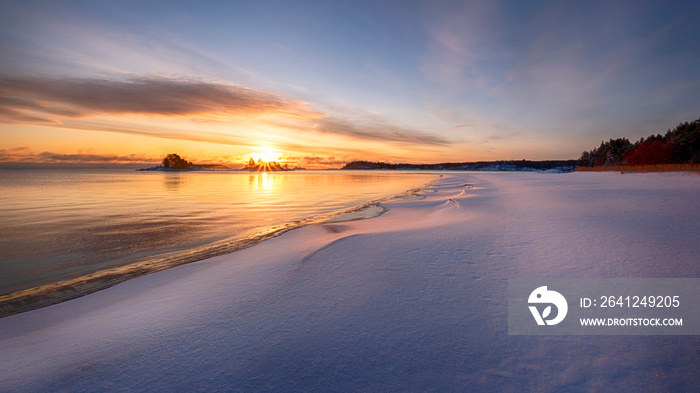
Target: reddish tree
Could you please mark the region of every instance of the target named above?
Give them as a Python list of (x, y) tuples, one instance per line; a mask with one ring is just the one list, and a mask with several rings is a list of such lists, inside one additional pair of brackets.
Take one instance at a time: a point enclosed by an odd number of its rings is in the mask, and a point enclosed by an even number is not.
[(669, 164), (675, 163), (676, 149), (673, 143), (666, 143), (661, 140), (657, 140), (650, 143), (643, 143), (635, 148), (627, 157), (627, 162), (631, 165), (646, 165)]

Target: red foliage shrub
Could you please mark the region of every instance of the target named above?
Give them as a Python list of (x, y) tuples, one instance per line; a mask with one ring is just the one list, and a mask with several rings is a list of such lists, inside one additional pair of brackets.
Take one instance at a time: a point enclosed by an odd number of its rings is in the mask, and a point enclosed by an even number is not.
[(664, 142), (659, 140), (649, 143), (644, 143), (638, 146), (628, 154), (626, 159), (629, 165), (646, 165), (669, 164), (675, 163), (675, 158), (677, 154), (676, 148), (672, 143)]

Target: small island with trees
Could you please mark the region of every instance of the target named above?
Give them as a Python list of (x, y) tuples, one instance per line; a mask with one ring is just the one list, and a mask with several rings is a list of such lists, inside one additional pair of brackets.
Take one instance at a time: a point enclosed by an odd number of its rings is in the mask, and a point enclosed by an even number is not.
[(139, 169), (139, 171), (190, 171), (223, 170), (232, 170), (229, 167), (218, 164), (196, 164), (181, 157), (177, 154), (173, 153), (174, 154), (169, 154), (162, 160), (160, 165), (154, 167)]

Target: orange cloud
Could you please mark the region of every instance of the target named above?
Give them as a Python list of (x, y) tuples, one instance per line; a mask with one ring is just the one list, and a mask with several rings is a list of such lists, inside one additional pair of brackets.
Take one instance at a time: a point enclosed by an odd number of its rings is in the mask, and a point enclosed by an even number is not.
[(133, 154), (127, 155), (91, 154), (64, 154), (49, 152), (43, 152), (38, 154), (39, 162), (58, 163), (135, 163), (154, 162), (153, 158), (145, 156)]

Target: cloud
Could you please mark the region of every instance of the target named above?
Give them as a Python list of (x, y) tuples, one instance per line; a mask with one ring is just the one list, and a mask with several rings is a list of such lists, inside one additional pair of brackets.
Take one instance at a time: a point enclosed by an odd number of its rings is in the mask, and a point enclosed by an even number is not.
[(153, 158), (135, 154), (127, 155), (111, 155), (89, 154), (64, 154), (49, 152), (43, 152), (38, 154), (39, 161), (44, 162), (69, 163), (137, 163), (152, 162)]
[(28, 146), (19, 146), (21, 147), (10, 148), (12, 149), (7, 149), (7, 151), (14, 152), (20, 152), (29, 151), (32, 149)]
[(0, 162), (14, 162), (31, 161), (36, 159), (36, 155), (31, 152), (30, 146), (23, 146), (7, 149), (0, 149)]
[(71, 154), (65, 154), (45, 151), (40, 153), (33, 152), (29, 146), (23, 146), (7, 149), (0, 149), (0, 162), (31, 163), (50, 163), (73, 164), (118, 164), (141, 163), (155, 162), (157, 159), (147, 156), (134, 154), (126, 155), (104, 154), (81, 153)]
[(442, 146), (447, 145), (451, 142), (441, 137), (425, 133), (388, 124), (378, 123), (367, 125), (354, 124), (337, 118), (329, 117), (315, 120), (313, 129), (319, 132), (348, 136), (355, 139), (366, 140), (372, 140), (413, 144), (428, 145), (435, 145)]
[(423, 4), (421, 22), (430, 40), (420, 69), (428, 79), (435, 81), (451, 89), (460, 89), (466, 86), (484, 88), (490, 74), (481, 69), (482, 62), (494, 59), (503, 60), (508, 54), (497, 44), (502, 37), (501, 8), (500, 2), (490, 1), (481, 1), (457, 2), (449, 0), (439, 0)]
[(240, 86), (188, 80), (157, 78), (137, 78), (126, 80), (112, 80), (102, 79), (5, 77), (0, 79), (0, 121), (18, 123), (40, 120), (51, 122), (61, 118), (85, 118), (106, 115), (120, 115), (131, 114), (153, 116), (199, 118), (209, 119), (224, 116), (245, 116), (271, 114), (299, 118), (319, 116), (307, 109), (304, 102), (285, 99), (281, 96)]
[(302, 157), (289, 157), (289, 160), (298, 163), (296, 164), (305, 167), (339, 167), (347, 163), (349, 160), (339, 160), (334, 156), (325, 157), (313, 156), (306, 156)]
[(236, 146), (254, 146), (258, 141), (254, 135), (250, 136), (238, 136), (225, 133), (201, 130), (176, 130), (160, 127), (132, 125), (123, 123), (113, 124), (102, 121), (96, 121), (88, 120), (84, 121), (66, 120), (61, 124), (67, 128), (82, 130), (115, 133), (175, 140), (212, 143), (216, 144)]

